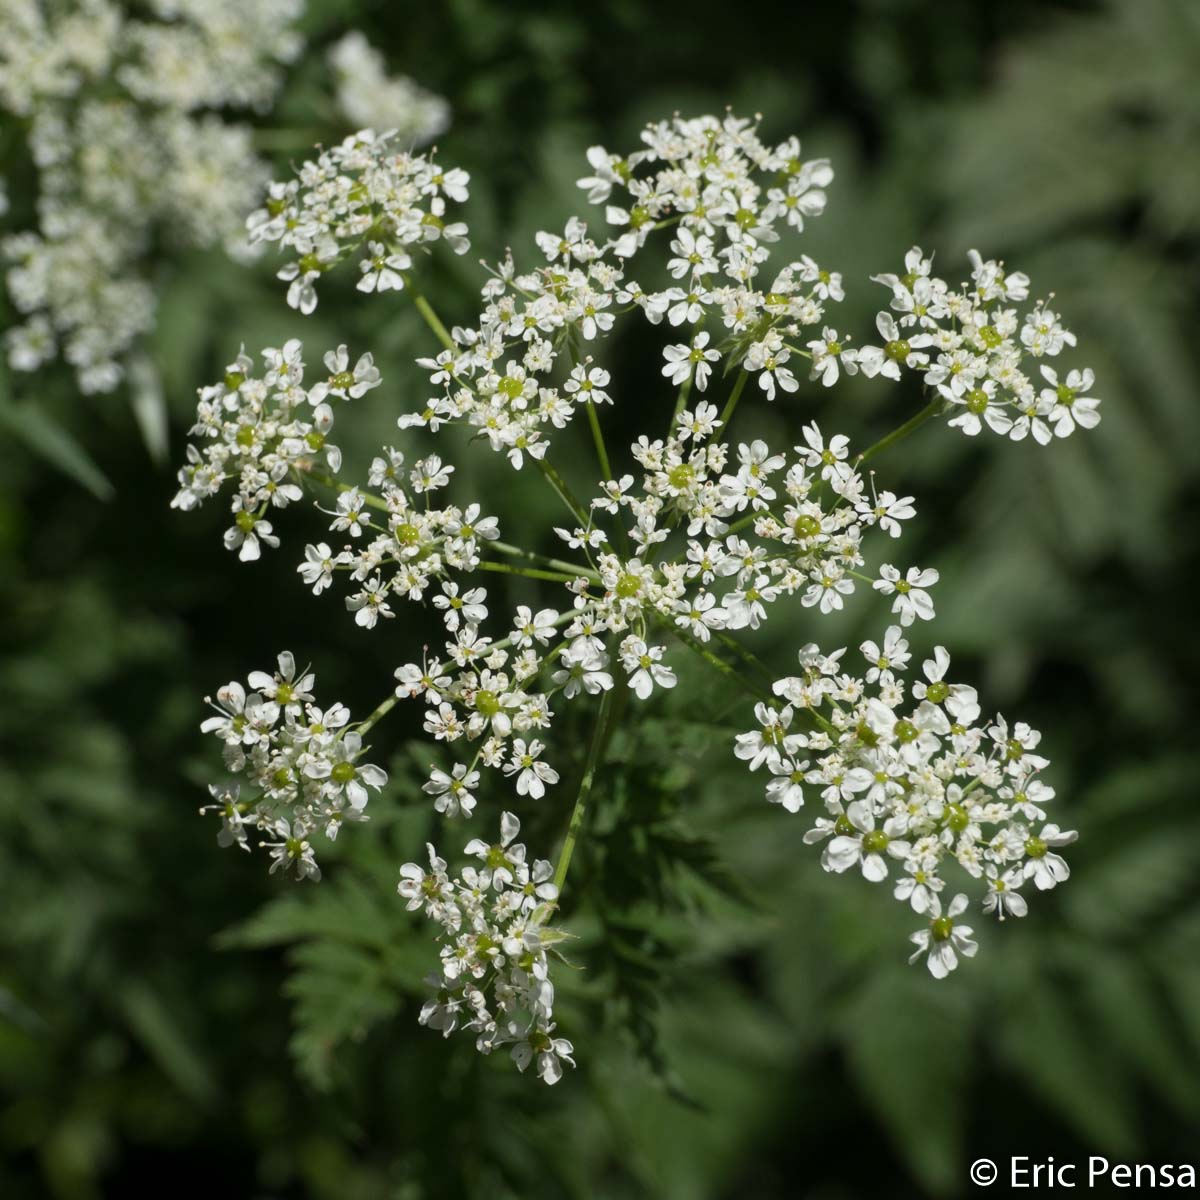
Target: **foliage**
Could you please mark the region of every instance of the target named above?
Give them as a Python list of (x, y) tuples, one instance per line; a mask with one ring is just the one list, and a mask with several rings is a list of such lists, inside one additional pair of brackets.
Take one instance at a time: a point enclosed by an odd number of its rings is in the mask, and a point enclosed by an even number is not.
[[(716, 676), (682, 677), (668, 712), (614, 742), (577, 872), (559, 1014), (593, 1064), (544, 1098), (494, 1064), (412, 1027), (427, 936), (394, 898), (396, 865), (418, 854), (430, 829), (401, 726), (370, 836), (340, 842), (322, 887), (302, 893), (217, 859), (209, 828), (197, 820), (196, 696), (243, 670), (267, 642), (331, 660), (340, 694), (372, 701), (381, 681), (350, 676), (353, 627), (302, 649), (303, 615), (252, 604), (229, 621), (221, 603), (241, 574), (210, 554), (221, 516), (184, 524), (164, 510), (173, 484), (148, 464), (133, 417), (110, 400), (78, 397), (67, 374), (38, 376), (37, 395), (0, 396), (0, 692), (0, 886), (6, 918), (0, 937), (0, 1188), (6, 1196), (120, 1196), (174, 1166), (193, 1188), (244, 1179), (246, 1194), (333, 1196), (791, 1196), (967, 1194), (966, 1165), (980, 1154), (1178, 1160), (1200, 1109), (1200, 920), (1189, 698), (1199, 661), (1189, 601), (1197, 569), (1195, 344), (1199, 234), (1189, 177), (1199, 23), (1187, 0), (1114, 0), (1084, 12), (981, 5), (951, 29), (938, 5), (858, 3), (776, 38), (710, 35), (727, 10), (705, 2), (665, 38), (655, 9), (616, 3), (584, 11), (461, 0), (400, 23), (384, 4), (310, 4), (308, 31), (318, 46), (357, 22), (400, 68), (451, 100), (457, 124), (442, 144), (475, 174), (472, 216), (480, 245), (530, 238), (570, 193), (580, 149), (593, 140), (626, 144), (644, 117), (697, 102), (774, 110), (847, 168), (813, 254), (845, 262), (851, 302), (872, 310), (864, 270), (906, 237), (951, 256), (974, 244), (1055, 281), (1081, 338), (1102, 347), (1106, 422), (1099, 437), (1058, 446), (1052, 469), (1034, 453), (985, 456), (951, 435), (930, 435), (894, 464), (956, 532), (940, 558), (944, 640), (971, 655), (972, 681), (1057, 734), (1056, 784), (1080, 833), (1070, 887), (1034, 922), (989, 938), (979, 969), (940, 989), (895, 958), (898, 933), (866, 888), (832, 887), (728, 760), (729, 713)], [(284, 325), (270, 275), (197, 254), (176, 267), (153, 343), (179, 442), (194, 384), (232, 357), (229, 329), (255, 328), (266, 345)], [(343, 310), (323, 296), (315, 340), (371, 342), (400, 365), (425, 348), (414, 323)], [(80, 446), (115, 487), (103, 507), (11, 436), (46, 439), (39, 411), (73, 439), (43, 454), (67, 468)], [(309, 62), (296, 70), (277, 121), (305, 129), (318, 119), (319, 72)], [(523, 483), (481, 461), (473, 485), (529, 520), (545, 520)], [(910, 398), (864, 388), (846, 425), (885, 431)], [(297, 595), (287, 564), (257, 566), (263, 596)], [(389, 427), (383, 402), (346, 454), (362, 456)], [(472, 311), (467, 282), (435, 297), (456, 318)], [(530, 828), (555, 837), (562, 813), (529, 814)], [(821, 397), (806, 388), (788, 403), (821, 416)], [(806, 63), (797, 78), (798, 46), (839, 47)], [(856, 637), (849, 616), (832, 637)]]

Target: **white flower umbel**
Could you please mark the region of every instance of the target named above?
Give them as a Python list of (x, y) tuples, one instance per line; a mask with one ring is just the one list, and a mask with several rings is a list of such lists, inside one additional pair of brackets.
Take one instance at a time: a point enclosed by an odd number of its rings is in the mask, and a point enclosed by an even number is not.
[[(187, 511), (216, 495), (226, 481), (236, 481), (237, 491), (231, 502), (235, 520), (225, 535), (225, 545), (245, 561), (260, 558), (262, 545), (279, 546), (266, 512), (301, 500), (300, 481), (314, 469), (324, 468), (333, 475), (341, 468), (341, 451), (328, 439), (334, 425), (334, 405), (365, 394), (381, 382), (370, 353), (360, 356), (352, 370), (345, 345), (325, 355), (326, 375), (306, 388), (302, 344), (294, 338), (281, 347), (262, 351), (263, 373), (255, 374), (253, 360), (243, 352), (227, 368), (223, 381), (201, 390), (193, 436), (203, 438), (203, 451), (190, 444), (187, 465), (178, 473), (180, 487), (171, 505)], [(324, 551), (314, 546), (299, 569), (315, 592), (325, 589), (334, 569), (347, 563), (344, 553), (332, 557), (323, 542)], [(337, 530), (352, 526), (359, 533), (358, 510), (352, 499), (340, 498)]]
[(551, 1086), (562, 1078), (563, 1064), (574, 1066), (572, 1043), (554, 1035), (554, 986), (550, 976), (550, 960), (557, 946), (567, 935), (549, 924), (558, 894), (552, 865), (546, 860), (527, 861), (526, 847), (516, 841), (521, 824), (513, 813), (501, 814), (499, 842), (492, 844), (474, 838), (463, 851), (477, 861), (452, 878), (432, 845), (428, 846), (428, 868), (412, 862), (401, 867), (398, 892), (412, 910), (419, 910), (441, 927), (441, 967), (428, 981), (436, 991), (420, 1011), (420, 1023), (449, 1036), (458, 1030), (474, 1036), (476, 1049), (484, 1055), (505, 1047), (521, 1072), (535, 1064), (537, 1076)]
[[(298, 341), (265, 353), (262, 373), (242, 354), (223, 383), (205, 390), (176, 505), (190, 509), (236, 479), (230, 546), (246, 559), (278, 540), (266, 517), (319, 484), (327, 539), (307, 546), (297, 572), (316, 594), (347, 582), (343, 601), (359, 627), (376, 629), (409, 602), (431, 604), (445, 631), (396, 668), (394, 693), (299, 779), (340, 811), (356, 811), (352, 784), (327, 785), (339, 770), (372, 787), (355, 739), (404, 699), (422, 702), (431, 763), (422, 791), (446, 821), (473, 821), (486, 801), (562, 806), (561, 711), (586, 705), (592, 729), (557, 865), (526, 863), (514, 815), (503, 816), (500, 843), (466, 848), (482, 862), (452, 879), (438, 854), (402, 868), (401, 895), (443, 927), (442, 965), (422, 1023), (473, 1033), (482, 1052), (508, 1045), (517, 1064), (554, 1082), (572, 1047), (554, 1034), (546, 949), (563, 936), (546, 924), (585, 828), (591, 790), (618, 714), (653, 704), (680, 679), (679, 660), (693, 656), (756, 702), (754, 727), (736, 738), (733, 752), (764, 780), (767, 800), (790, 813), (818, 810), (804, 841), (821, 843), (824, 867), (886, 886), (927, 923), (913, 941), (938, 976), (975, 951), (957, 896), (942, 908), (949, 859), (978, 884), (985, 912), (1022, 917), (1028, 894), (1067, 880), (1060, 848), (1075, 836), (1045, 822), (1050, 799), (1036, 730), (982, 717), (975, 689), (949, 680), (950, 655), (940, 646), (909, 687), (907, 628), (934, 619), (935, 567), (893, 566), (916, 500), (880, 486), (866, 463), (940, 413), (969, 434), (988, 428), (1041, 440), (1096, 423), (1090, 371), (1045, 372), (1031, 402), (1015, 364), (1074, 345), (1055, 314), (1037, 305), (1023, 322), (1003, 306), (1026, 299), (1028, 280), (973, 255), (974, 285), (952, 293), (915, 250), (902, 277), (886, 277), (894, 304), (875, 321), (883, 346), (854, 346), (830, 310), (844, 298), (843, 279), (807, 257), (770, 266), (778, 237), (822, 213), (833, 172), (824, 159), (803, 160), (797, 140), (767, 146), (752, 123), (730, 115), (666, 121), (644, 131), (642, 148), (624, 158), (593, 146), (581, 186), (602, 209), (591, 226), (577, 215), (534, 238), (542, 262), (522, 273), (508, 255), (489, 273), (477, 320), (449, 330), (406, 276), (414, 250), (440, 238), (465, 249), (464, 228), (446, 223), (445, 203), (465, 201), (467, 180), (366, 131), (309, 163), (251, 221), (256, 233), (299, 256), (285, 269), (294, 308), (312, 309), (317, 279), (348, 258), (374, 304), (412, 300), (440, 345), (418, 360), (429, 390), (397, 420), (400, 430), (457, 431), (412, 461), (397, 447), (383, 446), (361, 484), (336, 481), (340, 458), (327, 441), (334, 409), (379, 382), (371, 360), (333, 351), (322, 382), (308, 383)], [(783, 444), (730, 434), (739, 403), (795, 407), (856, 372), (894, 378), (918, 369), (933, 394), (925, 409), (864, 450), (805, 416)], [(455, 471), (464, 441), (503, 454), (514, 468), (544, 475), (564, 558), (509, 544)], [(778, 615), (810, 625), (850, 604), (889, 603), (897, 623), (863, 647), (861, 672), (809, 642), (799, 650), (799, 672), (779, 679), (738, 640)], [(236, 763), (269, 753), (308, 697), (279, 695), (312, 683), (281, 668), (278, 679), (229, 693), (217, 727)], [(606, 336), (630, 316), (656, 328), (661, 352), (646, 378), (622, 378), (605, 359)], [(303, 809), (271, 814), (271, 854), (313, 878), (309, 832), (318, 821)], [(550, 456), (557, 433), (578, 416), (588, 423), (597, 463), (568, 480)], [(609, 405), (651, 406), (661, 402), (615, 468), (600, 420)], [(548, 587), (545, 598), (505, 612), (483, 586), (488, 574), (518, 575)], [(221, 794), (224, 843), (240, 844), (255, 803)], [(631, 278), (632, 263), (655, 234), (666, 243), (664, 277)]]
[[(1031, 361), (1057, 355), (1076, 345), (1076, 337), (1061, 325), (1059, 316), (1038, 300), (1023, 317), (1014, 305), (1028, 300), (1030, 280), (1023, 272), (1006, 273), (1003, 265), (970, 250), (971, 281), (956, 288), (932, 274), (932, 261), (916, 246), (905, 256), (905, 275), (881, 274), (872, 278), (892, 290), (891, 311), (878, 314), (877, 328), (885, 344), (862, 346), (857, 353), (858, 365), (867, 376), (882, 375), (898, 381), (903, 367), (919, 373), (941, 398), (939, 410), (951, 416), (948, 424), (973, 437), (984, 428), (1019, 441), (1030, 435), (1041, 444), (1069, 435), (1077, 428), (1092, 429), (1100, 422), (1099, 399), (1086, 394), (1094, 381), (1091, 369), (1072, 369), (1062, 384), (1052, 367)], [(1036, 365), (1040, 379), (1030, 376)]]
[(287, 304), (308, 316), (318, 304), (316, 285), (320, 277), (346, 258), (355, 258), (362, 276), (359, 286), (364, 291), (399, 290), (403, 285), (402, 272), (412, 265), (411, 251), (442, 240), (460, 255), (469, 249), (466, 224), (446, 219), (448, 202), (456, 204), (467, 200), (469, 176), (460, 169), (443, 170), (429, 157), (404, 150), (408, 139), (392, 131), (380, 135), (366, 128), (300, 166), (295, 179), (271, 184), (265, 206), (252, 214), (247, 223), (251, 243), (276, 242), (297, 256), (278, 271), (278, 278), (288, 283)]
[[(214, 802), (200, 811), (216, 811), (223, 820), (218, 842), (250, 850), (249, 835), (256, 832), (260, 846), (270, 849), (271, 870), (293, 870), (299, 879), (321, 879), (310, 838), (317, 830), (333, 841), (344, 822), (365, 822), (370, 790), (379, 791), (388, 780), (380, 767), (361, 761), (364, 751), (361, 733), (342, 704), (320, 709), (313, 700), (314, 674), (297, 671), (293, 655), (286, 651), (279, 655), (276, 673), (252, 672), (246, 687), (236, 681), (226, 684), (208, 702), (218, 714), (205, 720), (200, 729), (222, 740), (225, 767), (242, 781), (209, 787)], [(251, 793), (242, 794), (243, 781)]]
[(1069, 879), (1069, 866), (1054, 850), (1076, 839), (1053, 823), (1036, 828), (1055, 792), (1038, 777), (1049, 761), (1033, 752), (1041, 735), (1021, 722), (1010, 731), (1003, 718), (981, 723), (975, 688), (946, 680), (951, 658), (943, 646), (923, 666), (924, 679), (907, 688), (898, 674), (908, 662), (908, 649), (900, 626), (890, 626), (880, 646), (870, 640), (861, 646), (868, 668), (863, 679), (843, 668), (840, 651), (826, 658), (808, 647), (800, 655), (801, 674), (778, 679), (772, 688), (779, 701), (756, 706), (757, 729), (738, 736), (735, 752), (754, 771), (765, 764), (771, 775), (766, 797), (796, 813), (806, 799), (821, 812), (803, 840), (824, 845), (821, 862), (826, 870), (841, 873), (857, 867), (870, 883), (896, 879), (893, 896), (930, 920), (912, 939), (931, 971), (939, 979), (977, 950), (968, 928), (954, 921), (968, 906), (966, 894), (958, 894), (943, 914), (938, 897), (944, 886), (944, 869), (951, 863), (987, 890), (980, 898), (983, 912), (1024, 917), (1028, 905), (1018, 890), (1027, 879), (1043, 891)]

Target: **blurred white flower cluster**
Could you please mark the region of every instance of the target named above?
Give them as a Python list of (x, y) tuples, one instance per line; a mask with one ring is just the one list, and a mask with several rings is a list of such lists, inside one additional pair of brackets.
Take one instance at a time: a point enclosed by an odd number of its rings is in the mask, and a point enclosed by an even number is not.
[[(770, 774), (766, 797), (792, 813), (814, 795), (825, 807), (807, 841), (829, 838), (824, 865), (880, 881), (895, 864), (897, 895), (928, 921), (913, 939), (937, 976), (975, 949), (959, 895), (942, 908), (943, 868), (950, 860), (985, 885), (984, 912), (1023, 914), (1022, 883), (1046, 888), (1068, 877), (1055, 848), (1074, 838), (1045, 821), (1039, 734), (998, 717), (985, 723), (973, 688), (945, 681), (949, 655), (938, 647), (906, 704), (907, 629), (933, 619), (937, 569), (880, 561), (916, 513), (914, 497), (880, 489), (866, 462), (939, 415), (969, 434), (988, 427), (1043, 443), (1099, 420), (1088, 371), (1071, 370), (1063, 384), (1043, 363), (1041, 392), (1022, 367), (1075, 345), (1044, 303), (1020, 319), (1007, 303), (1026, 298), (1028, 280), (972, 254), (972, 284), (953, 291), (914, 249), (904, 277), (881, 276), (894, 298), (877, 323), (884, 345), (855, 348), (829, 315), (843, 295), (842, 278), (805, 255), (769, 268), (773, 246), (822, 212), (833, 171), (825, 159), (804, 160), (797, 139), (765, 145), (752, 122), (730, 116), (666, 121), (645, 130), (642, 149), (624, 158), (593, 146), (582, 187), (604, 210), (607, 235), (597, 240), (578, 216), (536, 238), (543, 262), (521, 273), (508, 255), (482, 287), (483, 310), (472, 324), (447, 328), (408, 277), (411, 247), (439, 241), (466, 249), (466, 225), (447, 222), (446, 201), (465, 201), (467, 178), (363, 132), (276, 185), (251, 228), (298, 256), (282, 270), (293, 308), (313, 310), (316, 280), (346, 258), (357, 259), (362, 291), (405, 291), (439, 340), (441, 352), (418, 360), (431, 386), (397, 425), (438, 435), (446, 448), (408, 463), (402, 449), (384, 447), (361, 486), (340, 482), (324, 443), (259, 432), (261, 387), (238, 365), (223, 385), (202, 390), (197, 431), (209, 440), (181, 474), (180, 507), (190, 507), (238, 479), (229, 547), (247, 555), (236, 532), (310, 485), (330, 488), (329, 528), (342, 545), (309, 544), (297, 571), (316, 594), (347, 578), (346, 607), (367, 630), (396, 615), (396, 601), (432, 604), (444, 623), (445, 641), (395, 668), (397, 686), (366, 721), (369, 727), (403, 699), (422, 699), (432, 762), (424, 790), (445, 818), (470, 818), (484, 795), (507, 788), (521, 800), (552, 803), (560, 780), (554, 727), (567, 703), (597, 709), (582, 773), (554, 873), (510, 849), (517, 819), (506, 813), (500, 846), (469, 846), (497, 875), (450, 878), (432, 845), (429, 870), (406, 864), (400, 892), (444, 926), (443, 968), (425, 1022), (475, 1032), (480, 1050), (510, 1043), (552, 1083), (571, 1046), (552, 1037), (543, 930), (570, 866), (609, 737), (626, 704), (677, 687), (679, 660), (697, 658), (757, 704), (758, 728), (736, 739), (736, 755)], [(902, 367), (922, 372), (927, 404), (880, 441), (854, 453), (848, 438), (800, 417), (790, 446), (728, 435), (744, 395), (798, 407), (804, 380), (829, 388), (847, 374), (899, 376)], [(477, 499), (448, 500), (462, 446), (479, 443), (540, 474), (561, 514), (562, 558), (505, 542)], [(780, 678), (738, 640), (781, 609), (797, 621), (879, 593), (895, 620), (861, 676), (807, 644), (800, 652), (801, 674)], [(618, 379), (600, 356), (617, 319), (637, 313), (664, 332), (663, 365), (644, 378)], [(492, 616), (484, 573), (520, 575), (559, 587), (558, 601)], [(609, 405), (634, 405), (647, 423), (615, 468), (600, 417)], [(555, 435), (579, 415), (588, 423), (596, 462), (550, 462)], [(666, 281), (644, 288), (629, 271), (654, 234), (661, 234)], [(340, 351), (325, 391), (370, 384)], [(288, 388), (299, 388), (300, 344), (292, 343)], [(495, 1005), (478, 980), (495, 983)]]
[(297, 56), (303, 44), (293, 27), (304, 0), (155, 0), (135, 8), (103, 0), (7, 0), (0, 50), (0, 106), (28, 121), (29, 149), (38, 173), (37, 228), (4, 239), (9, 294), (26, 321), (5, 334), (9, 363), (27, 372), (60, 355), (74, 368), (83, 392), (111, 392), (126, 375), (126, 356), (155, 320), (155, 285), (143, 258), (157, 239), (184, 245), (242, 247), (241, 224), (265, 182), (265, 168), (255, 156), (250, 126), (226, 122), (217, 109), (267, 107), (282, 80), (280, 66)]
[[(219, 247), (241, 259), (258, 252), (245, 236), (245, 216), (260, 200), (270, 172), (256, 153), (253, 127), (228, 116), (238, 109), (257, 117), (272, 108), (288, 67), (305, 48), (297, 26), (305, 0), (149, 0), (144, 5), (107, 0), (5, 0), (4, 35), (0, 42), (0, 107), (26, 122), (29, 150), (37, 175), (36, 227), (4, 238), (0, 245), (10, 297), (25, 321), (4, 334), (8, 361), (15, 370), (32, 371), (59, 356), (74, 368), (82, 392), (110, 392), (127, 378), (144, 383), (151, 369), (136, 343), (154, 327), (157, 303), (155, 271), (148, 257), (166, 247)], [(338, 109), (352, 126), (391, 128), (404, 146), (428, 141), (449, 126), (449, 105), (405, 78), (388, 79), (381, 56), (360, 32), (345, 36), (329, 53)], [(0, 194), (0, 216), (8, 205)]]
[(409, 148), (425, 145), (446, 131), (450, 124), (450, 107), (446, 100), (425, 89), (408, 76), (388, 76), (383, 55), (358, 31), (350, 31), (328, 51), (328, 60), (333, 70), (337, 105), (353, 127), (393, 131), (399, 143)]

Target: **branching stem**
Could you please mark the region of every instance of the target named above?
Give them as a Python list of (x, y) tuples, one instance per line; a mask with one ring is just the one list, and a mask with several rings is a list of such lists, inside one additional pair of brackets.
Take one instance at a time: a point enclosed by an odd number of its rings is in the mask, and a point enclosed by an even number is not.
[(860, 464), (905, 438), (942, 410), (944, 401), (940, 395), (936, 395), (921, 411), (856, 457), (855, 464)]
[(605, 692), (601, 701), (578, 792), (556, 868), (553, 883), (560, 893), (566, 877), (577, 841), (587, 815), (589, 797), (600, 761), (602, 749), (607, 739), (607, 729), (617, 687), (613, 687)]

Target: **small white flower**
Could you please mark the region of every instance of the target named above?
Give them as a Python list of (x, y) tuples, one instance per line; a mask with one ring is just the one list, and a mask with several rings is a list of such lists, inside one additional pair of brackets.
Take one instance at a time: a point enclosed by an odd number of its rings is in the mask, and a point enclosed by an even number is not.
[(516, 737), (513, 741), (510, 761), (504, 766), (504, 773), (509, 776), (516, 775), (516, 788), (519, 795), (539, 799), (543, 797), (547, 786), (558, 782), (559, 774), (539, 757), (544, 749), (543, 744), (535, 739), (527, 743), (522, 739)]
[(819, 379), (824, 387), (831, 387), (837, 382), (839, 375), (839, 367), (849, 375), (857, 373), (857, 352), (844, 346), (841, 336), (832, 327), (824, 327), (821, 340), (808, 341), (807, 345), (812, 354), (812, 366), (810, 378), (814, 380)]
[(1000, 875), (994, 866), (988, 869), (988, 892), (983, 902), (983, 912), (988, 913), (995, 913), (1002, 922), (1008, 914), (1023, 918), (1027, 913), (1028, 907), (1024, 897), (1019, 894), (1018, 889), (1025, 878), (1019, 869), (1013, 868)]
[(785, 392), (793, 393), (798, 390), (799, 384), (790, 368), (786, 365), (790, 359), (790, 352), (782, 346), (782, 342), (777, 336), (751, 345), (744, 364), (747, 370), (758, 373), (758, 384), (769, 401), (774, 401), (777, 386)]
[(1094, 428), (1100, 423), (1099, 398), (1083, 394), (1088, 392), (1094, 382), (1094, 374), (1090, 368), (1069, 371), (1064, 382), (1060, 382), (1056, 372), (1045, 364), (1039, 367), (1042, 375), (1050, 386), (1040, 392), (1040, 399), (1049, 407), (1046, 414), (1056, 437), (1068, 437), (1076, 428), (1089, 429)]
[(873, 582), (873, 587), (885, 595), (896, 595), (891, 611), (898, 616), (902, 626), (909, 626), (916, 620), (932, 620), (935, 614), (932, 599), (927, 590), (938, 582), (940, 576), (936, 569), (911, 567), (903, 577), (892, 564), (882, 564), (879, 569), (879, 578)]
[(437, 768), (432, 768), (429, 779), (422, 787), (422, 791), (435, 798), (434, 809), (448, 817), (470, 816), (477, 803), (474, 793), (480, 782), (480, 771), (470, 770), (463, 764), (455, 764), (449, 774)]
[(358, 290), (368, 293), (403, 289), (404, 283), (402, 272), (409, 269), (412, 265), (411, 257), (405, 253), (388, 253), (382, 243), (372, 241), (368, 245), (369, 254), (358, 263), (361, 275), (357, 285)]
[(551, 1086), (562, 1078), (562, 1064), (575, 1065), (572, 1055), (574, 1051), (571, 1041), (560, 1038), (551, 1038), (547, 1031), (535, 1030), (525, 1039), (520, 1041), (512, 1048), (511, 1055), (519, 1071), (524, 1072), (536, 1056), (538, 1078)]
[(967, 897), (960, 893), (953, 898), (943, 916), (940, 900), (935, 896), (931, 897), (928, 912), (931, 919), (927, 927), (912, 934), (910, 940), (917, 948), (908, 961), (914, 963), (924, 956), (930, 973), (937, 979), (945, 978), (958, 965), (958, 956), (973, 957), (979, 947), (971, 938), (972, 928), (954, 920), (968, 907)]
[(673, 688), (677, 682), (674, 672), (661, 662), (665, 649), (660, 646), (649, 647), (641, 638), (629, 637), (622, 642), (620, 650), (622, 664), (629, 677), (629, 686), (640, 699), (646, 700), (656, 686), (666, 689)]
[(1028, 859), (1024, 867), (1025, 878), (1032, 878), (1038, 890), (1050, 890), (1070, 877), (1070, 867), (1061, 856), (1050, 851), (1055, 848), (1073, 843), (1078, 837), (1077, 831), (1063, 831), (1055, 824), (1046, 824), (1038, 835), (1031, 835), (1026, 841), (1024, 849)]
[(691, 344), (678, 344), (665, 347), (663, 353), (666, 363), (661, 373), (677, 386), (685, 383), (695, 371), (695, 386), (700, 391), (705, 391), (711, 370), (710, 364), (719, 358), (719, 352), (714, 349), (706, 349), (710, 336), (708, 332), (703, 330), (695, 334)]

